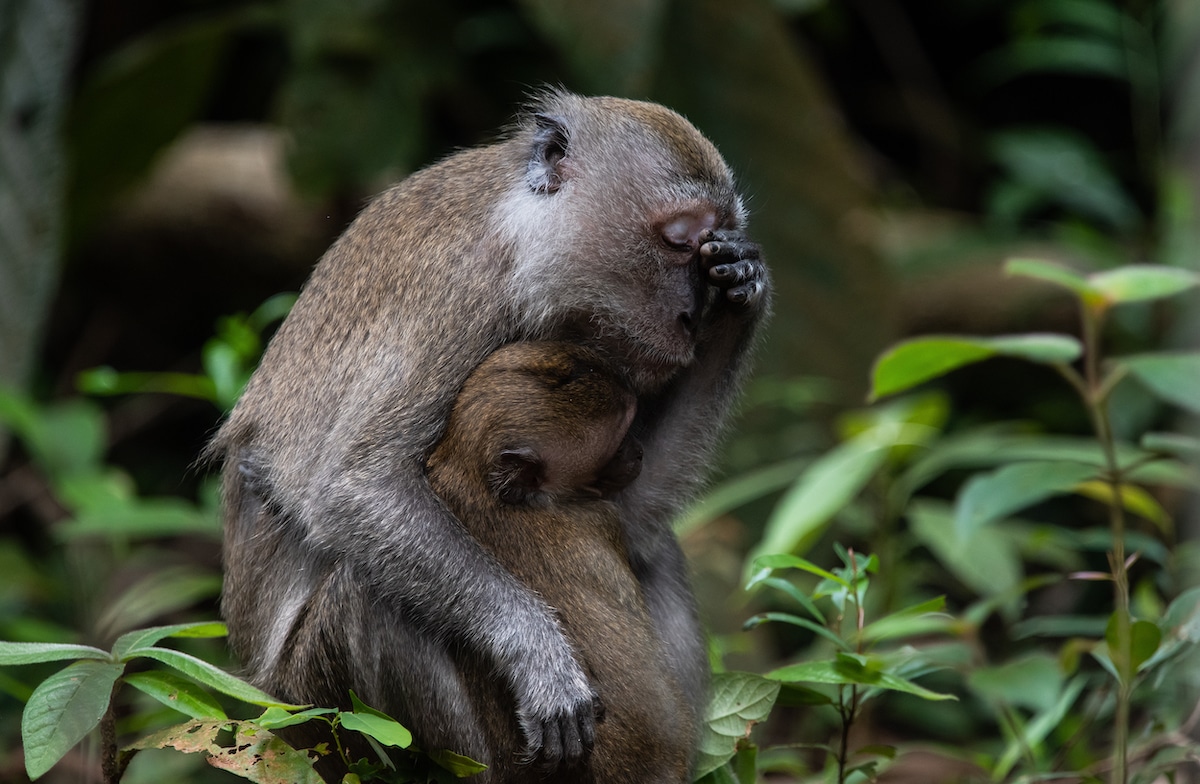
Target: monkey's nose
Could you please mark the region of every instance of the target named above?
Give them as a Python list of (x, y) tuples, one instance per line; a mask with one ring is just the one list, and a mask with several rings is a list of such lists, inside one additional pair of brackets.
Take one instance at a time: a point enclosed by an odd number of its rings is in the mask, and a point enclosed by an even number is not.
[(696, 332), (697, 324), (697, 319), (696, 314), (686, 311), (679, 314), (678, 319), (679, 323), (689, 335), (694, 336)]

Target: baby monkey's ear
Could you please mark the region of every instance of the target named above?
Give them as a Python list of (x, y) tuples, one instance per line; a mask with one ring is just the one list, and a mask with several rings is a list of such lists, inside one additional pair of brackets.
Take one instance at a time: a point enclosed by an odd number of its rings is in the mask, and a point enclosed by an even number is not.
[(489, 486), (495, 496), (505, 503), (516, 505), (524, 502), (542, 487), (545, 479), (545, 464), (535, 450), (531, 447), (503, 450), (495, 460), (489, 476)]

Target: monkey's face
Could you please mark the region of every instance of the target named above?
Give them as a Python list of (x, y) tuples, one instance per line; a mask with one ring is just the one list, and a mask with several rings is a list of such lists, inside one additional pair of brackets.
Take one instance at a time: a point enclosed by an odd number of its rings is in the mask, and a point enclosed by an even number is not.
[(745, 213), (728, 168), (712, 144), (681, 116), (661, 106), (619, 99), (550, 95), (516, 144), (526, 144), (522, 186), (501, 209), (501, 226), (517, 248), (513, 295), (529, 320), (529, 335), (564, 335), (596, 347), (627, 373), (640, 394), (659, 387), (693, 359), (698, 333), (713, 296), (702, 268), (701, 239), (707, 232), (741, 229)]

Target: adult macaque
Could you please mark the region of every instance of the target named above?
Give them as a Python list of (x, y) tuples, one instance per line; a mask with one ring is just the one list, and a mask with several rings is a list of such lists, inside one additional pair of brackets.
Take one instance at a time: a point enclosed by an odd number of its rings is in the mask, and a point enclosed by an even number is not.
[(558, 340), (588, 347), (627, 377), (638, 404), (630, 431), (645, 449), (639, 479), (611, 497), (619, 512), (628, 561), (676, 682), (697, 715), (702, 713), (708, 669), (685, 565), (669, 521), (700, 484), (744, 372), (746, 354), (770, 299), (768, 276), (757, 246), (744, 236), (745, 213), (729, 169), (711, 143), (678, 114), (654, 104), (549, 91), (500, 143), (459, 153), (408, 178), (372, 202), (323, 257), (211, 449), (225, 459), (226, 580), (223, 604), (231, 641), (255, 683), (287, 700), (344, 706), (348, 689), (407, 724), (427, 750), (464, 727), (464, 753), (487, 746), (472, 715), (472, 683), (454, 666), (450, 648), (471, 650), (507, 685), (527, 756), (546, 769), (584, 758), (597, 721), (597, 695), (552, 610), (474, 539), (429, 487), (424, 465), (445, 429), (451, 406), (470, 373), (499, 347), (518, 341)]
[(606, 498), (636, 479), (642, 458), (641, 445), (626, 435), (637, 401), (594, 351), (567, 343), (519, 343), (506, 346), (488, 358), (469, 378), (452, 411), (445, 436), (429, 459), (429, 483), (471, 534), (503, 567), (552, 606), (602, 706), (604, 720), (595, 727), (594, 747), (586, 765), (559, 767), (557, 778), (527, 762), (507, 686), (489, 677), (491, 663), (464, 649), (453, 654), (472, 683), (472, 699), (487, 742), (485, 754), (493, 781), (534, 783), (560, 781), (575, 784), (687, 784), (697, 731), (696, 717), (672, 673), (630, 567), (617, 510)]

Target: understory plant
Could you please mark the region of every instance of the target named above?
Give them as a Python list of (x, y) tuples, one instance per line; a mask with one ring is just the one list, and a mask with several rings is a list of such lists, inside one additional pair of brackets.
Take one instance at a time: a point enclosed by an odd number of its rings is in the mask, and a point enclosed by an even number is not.
[[(1137, 264), (1086, 275), (1041, 260), (1017, 259), (1006, 264), (1006, 273), (1043, 282), (1071, 293), (1081, 314), (1079, 335), (1043, 333), (985, 337), (942, 335), (905, 340), (878, 358), (872, 377), (873, 400), (909, 393), (845, 417), (841, 444), (808, 464), (781, 496), (750, 561), (749, 588), (771, 588), (764, 600), (799, 605), (804, 616), (769, 610), (750, 622), (779, 621), (807, 630), (813, 642), (799, 661), (769, 674), (798, 686), (826, 689), (807, 702), (835, 714), (835, 740), (805, 745), (810, 760), (816, 751), (818, 781), (869, 781), (897, 755), (895, 746), (871, 746), (857, 759), (847, 741), (865, 698), (893, 689), (882, 710), (922, 718), (905, 728), (910, 734), (924, 722), (951, 733), (975, 731), (975, 746), (941, 746), (941, 754), (977, 771), (980, 781), (1173, 781), (1182, 766), (1200, 764), (1200, 746), (1194, 739), (1200, 716), (1200, 588), (1194, 586), (1197, 544), (1177, 540), (1172, 510), (1186, 510), (1200, 488), (1200, 440), (1173, 429), (1135, 433), (1115, 425), (1114, 401), (1134, 383), (1172, 417), (1200, 414), (1200, 350), (1107, 356), (1105, 334), (1114, 311), (1174, 297), (1200, 286), (1200, 275), (1177, 268)], [(945, 396), (915, 388), (959, 369), (998, 356), (1051, 367), (1073, 391), (1091, 426), (1091, 437), (1047, 434), (1036, 422), (983, 422), (952, 430)], [(836, 521), (836, 536), (871, 540), (870, 558), (834, 545), (842, 566), (827, 571), (801, 556), (827, 540)], [(719, 490), (713, 497), (728, 508), (779, 480), (768, 470)], [(928, 588), (936, 582), (976, 598), (950, 610)], [(1084, 610), (1025, 615), (1027, 607), (1071, 600)], [(876, 571), (874, 599), (863, 606), (866, 577)], [(932, 557), (944, 572), (929, 574), (913, 565)], [(961, 700), (924, 709), (920, 703), (953, 694)], [(904, 678), (892, 687), (866, 679), (887, 675)], [(817, 601), (835, 598), (833, 618)], [(937, 691), (910, 682), (925, 675)], [(803, 776), (812, 766), (798, 763), (790, 768)], [(1103, 510), (1104, 528), (1093, 524), (1097, 510)], [(911, 632), (912, 645), (895, 644)], [(796, 570), (786, 579), (774, 570)]]

